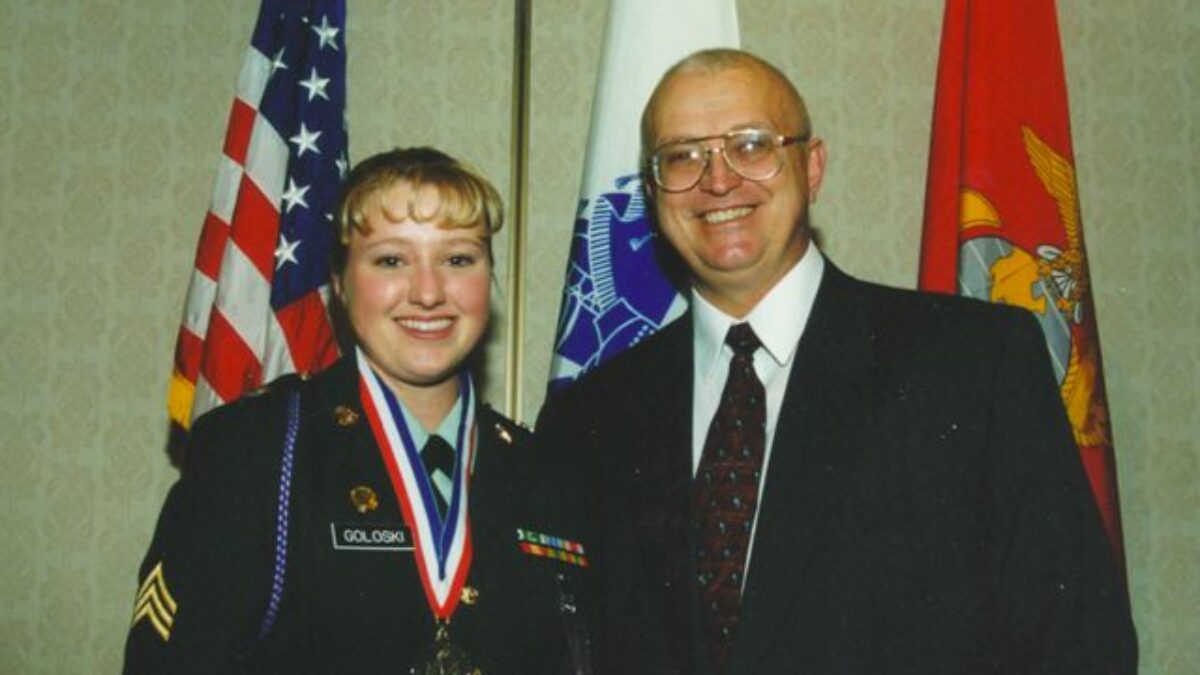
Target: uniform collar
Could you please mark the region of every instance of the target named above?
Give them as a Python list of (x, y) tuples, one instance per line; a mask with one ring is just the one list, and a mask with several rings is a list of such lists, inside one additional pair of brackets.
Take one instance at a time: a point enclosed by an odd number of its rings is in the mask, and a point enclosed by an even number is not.
[[(454, 404), (435, 430), (430, 431), (425, 429), (399, 397), (397, 397), (397, 402), (402, 412), (406, 425), (417, 448), (423, 448), (431, 435), (435, 434), (439, 436), (453, 447), (454, 446), (463, 412), (462, 407), (462, 397), (461, 392)], [(458, 448), (454, 448), (457, 453)]]
[[(444, 440), (457, 452), (461, 449), (457, 447), (458, 432), (462, 418), (465, 413), (463, 409), (463, 393), (460, 389), (454, 403), (436, 428), (431, 431), (425, 428), (408, 407), (400, 396), (394, 396), (403, 417), (403, 421), (418, 451), (424, 447), (430, 436), (436, 434)], [(471, 391), (471, 399), (475, 400), (475, 392)], [(381, 379), (381, 386), (386, 386)]]
[(811, 311), (824, 269), (824, 258), (811, 241), (803, 256), (762, 299), (743, 320), (735, 319), (715, 307), (693, 289), (690, 294), (694, 320), (693, 340), (697, 371), (706, 381), (712, 376), (719, 363), (724, 340), (730, 326), (741, 321), (749, 322), (768, 355), (781, 367), (790, 363)]

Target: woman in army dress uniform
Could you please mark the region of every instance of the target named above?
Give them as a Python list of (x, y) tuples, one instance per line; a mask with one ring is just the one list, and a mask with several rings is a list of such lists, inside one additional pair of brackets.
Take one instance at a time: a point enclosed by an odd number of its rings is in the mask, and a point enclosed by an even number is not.
[(171, 490), (139, 576), (140, 586), (126, 648), (125, 673), (406, 673), (586, 673), (589, 648), (576, 591), (586, 579), (586, 552), (571, 533), (539, 531), (524, 497), (538, 488), (537, 467), (530, 464), (528, 434), (477, 400), (467, 363), (486, 331), (492, 273), (491, 235), (501, 226), (502, 205), (494, 186), (466, 166), (436, 150), (421, 148), (384, 153), (365, 160), (349, 175), (335, 225), (332, 280), (356, 342), (338, 363), (312, 379), (292, 376), (200, 418), (193, 428), (180, 481)]

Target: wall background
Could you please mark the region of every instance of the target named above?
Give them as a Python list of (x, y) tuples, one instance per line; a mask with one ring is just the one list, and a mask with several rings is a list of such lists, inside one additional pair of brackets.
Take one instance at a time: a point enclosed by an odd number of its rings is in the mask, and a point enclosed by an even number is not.
[[(125, 2), (118, 0), (62, 0), (34, 3), (0, 0), (0, 392), (0, 673), (118, 673), (138, 564), (174, 472), (163, 453), (165, 384), (193, 252), (210, 192), (234, 82), (258, 4), (244, 0)], [(1200, 216), (1200, 4), (1186, 0), (1138, 2), (1059, 0), (1081, 198), (1116, 441), (1131, 589), (1142, 648), (1143, 674), (1199, 673), (1200, 539), (1200, 393)], [(854, 275), (902, 286), (914, 286), (942, 2), (935, 0), (740, 0), (743, 45), (780, 65), (807, 95), (817, 129), (830, 147), (831, 167), (814, 217), (830, 256)], [(349, 14), (351, 159), (391, 145), (434, 144), (474, 162), (506, 192), (510, 184), (511, 3), (467, 0), (432, 3), (353, 0)], [(531, 421), (541, 401), (580, 173), (606, 3), (601, 0), (538, 0), (533, 15), (529, 244), (525, 257), (524, 405), (515, 415)], [(499, 287), (487, 389), (493, 401), (503, 402), (507, 244), (497, 246)]]

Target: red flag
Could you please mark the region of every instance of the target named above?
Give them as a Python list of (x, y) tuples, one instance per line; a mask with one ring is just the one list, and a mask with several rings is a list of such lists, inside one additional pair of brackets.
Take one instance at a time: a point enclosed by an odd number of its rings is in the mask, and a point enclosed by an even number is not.
[(920, 288), (1022, 307), (1034, 312), (1045, 334), (1063, 401), (1098, 505), (1118, 560), (1123, 560), (1112, 438), (1102, 372), (1102, 363), (1083, 236), (1071, 138), (1062, 56), (1054, 0), (1011, 2), (947, 0), (938, 73), (920, 269)]
[(238, 81), (211, 205), (203, 226), (178, 339), (167, 404), (173, 423), (186, 430), (197, 416), (285, 373), (319, 371), (338, 357), (327, 308), (332, 214), (348, 162), (344, 116), (345, 84), (344, 0), (315, 0), (306, 4), (282, 0), (263, 0)]

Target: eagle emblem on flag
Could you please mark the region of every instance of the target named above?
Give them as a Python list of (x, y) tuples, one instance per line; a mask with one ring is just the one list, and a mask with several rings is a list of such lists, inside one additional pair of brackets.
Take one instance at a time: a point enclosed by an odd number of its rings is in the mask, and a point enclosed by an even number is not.
[(971, 189), (962, 190), (960, 216), (965, 239), (961, 245), (959, 283), (963, 296), (1021, 307), (1033, 312), (1045, 335), (1059, 388), (1078, 444), (1083, 447), (1110, 444), (1106, 403), (1095, 395), (1098, 368), (1094, 344), (1085, 329), (1085, 298), (1088, 291), (1085, 254), (1082, 243), (1074, 167), (1028, 127), (1022, 127), (1022, 138), (1029, 163), (1047, 192), (1055, 201), (1067, 245), (1039, 244), (1031, 253), (1002, 236), (1003, 219), (986, 195)]
[(557, 333), (558, 338), (551, 370), (551, 388), (569, 382), (616, 354), (648, 337), (683, 311), (683, 303), (677, 291), (661, 271), (657, 261), (656, 235), (647, 212), (644, 188), (640, 176), (634, 174), (616, 178), (614, 191), (601, 193), (590, 199), (581, 200), (577, 214), (569, 266)]

